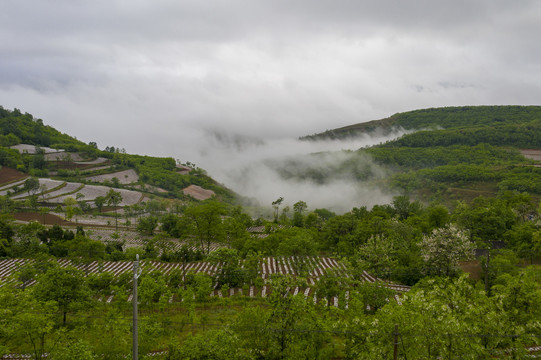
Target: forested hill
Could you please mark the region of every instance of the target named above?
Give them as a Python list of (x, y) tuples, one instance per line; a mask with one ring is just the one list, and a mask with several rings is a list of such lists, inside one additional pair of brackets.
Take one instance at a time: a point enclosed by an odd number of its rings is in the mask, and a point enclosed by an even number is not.
[(23, 113), (17, 109), (10, 111), (0, 106), (0, 146), (10, 146), (23, 143), (26, 144), (37, 145), (45, 147), (52, 147), (65, 148), (69, 146), (85, 146), (86, 144), (68, 135), (62, 133), (50, 126), (44, 124), (41, 119), (35, 119), (31, 114)]
[(503, 129), (519, 125), (539, 125), (541, 121), (541, 106), (466, 106), (462, 107), (450, 107), (423, 109), (394, 114), (388, 118), (361, 123), (326, 131), (321, 133), (303, 137), (300, 139), (307, 140), (343, 139), (371, 133), (386, 134), (395, 129), (413, 130), (462, 129), (493, 127), (498, 127)]
[[(379, 145), (347, 153), (348, 160), (333, 164), (334, 169), (311, 169), (286, 175), (303, 179), (309, 178), (319, 183), (327, 183), (329, 179), (344, 176), (352, 177), (358, 182), (371, 181), (381, 186), (428, 201), (442, 201), (449, 204), (454, 200), (470, 200), (478, 196), (493, 196), (508, 191), (528, 192), (536, 197), (541, 197), (541, 165), (538, 160), (541, 153), (541, 106), (467, 106), (425, 109), (396, 114), (388, 118), (350, 126), (302, 138), (306, 140), (343, 139), (364, 135), (380, 136), (395, 130), (408, 132), (399, 138)], [(381, 167), (387, 172), (387, 176), (382, 176)], [(370, 158), (374, 163), (365, 160)]]
[[(61, 181), (73, 183), (92, 183), (138, 191), (144, 190), (145, 194), (149, 193), (155, 196), (188, 200), (203, 200), (215, 195), (217, 200), (229, 203), (235, 202), (235, 194), (209, 177), (204, 170), (196, 167), (189, 160), (179, 164), (172, 156), (161, 158), (128, 154), (116, 144), (100, 150), (95, 142), (85, 143), (72, 136), (64, 134), (31, 115), (17, 109), (9, 110), (0, 106), (0, 167), (16, 170), (20, 173), (18, 177), (30, 176), (40, 178), (51, 178), (55, 181)], [(2, 180), (0, 175), (0, 186)]]

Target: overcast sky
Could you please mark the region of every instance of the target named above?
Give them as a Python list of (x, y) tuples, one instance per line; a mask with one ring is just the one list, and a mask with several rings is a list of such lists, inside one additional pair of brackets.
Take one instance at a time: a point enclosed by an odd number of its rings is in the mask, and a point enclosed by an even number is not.
[(485, 104), (541, 104), (541, 1), (513, 0), (377, 0), (213, 0), (209, 1), (157, 0), (1, 0), (0, 5), (0, 104), (9, 109), (18, 108), (85, 142), (96, 141), (100, 148), (113, 145), (134, 153), (176, 157), (205, 167), (210, 144), (240, 136), (273, 140), (304, 135), (352, 124), (386, 117), (398, 112), (430, 107)]

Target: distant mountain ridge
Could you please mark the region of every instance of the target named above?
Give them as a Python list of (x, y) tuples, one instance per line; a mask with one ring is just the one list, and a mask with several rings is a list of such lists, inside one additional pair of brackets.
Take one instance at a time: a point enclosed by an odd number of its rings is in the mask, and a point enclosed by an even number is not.
[(415, 110), (407, 112), (395, 114), (387, 118), (360, 123), (326, 131), (321, 133), (301, 137), (301, 140), (345, 139), (375, 133), (385, 135), (396, 129), (412, 130), (441, 129), (451, 129), (470, 128), (499, 125), (515, 125), (522, 123), (541, 122), (541, 106), (524, 106), (510, 105), (508, 106), (474, 106), (452, 107), (432, 108)]
[[(289, 177), (300, 179), (308, 178), (315, 182), (324, 184), (338, 176), (351, 176), (361, 187), (363, 183), (373, 184), (403, 194), (407, 194), (427, 201), (443, 201), (450, 205), (456, 200), (469, 201), (478, 196), (498, 196), (508, 191), (532, 194), (536, 198), (541, 198), (541, 163), (537, 160), (541, 153), (541, 106), (465, 106), (424, 109), (395, 114), (387, 118), (348, 126), (300, 138), (307, 141), (330, 140), (343, 140), (369, 135), (377, 138), (395, 131), (407, 131), (401, 137), (373, 146), (349, 152), (347, 161), (334, 161), (332, 169), (319, 168), (315, 165), (308, 169), (291, 166), (283, 166), (283, 172)], [(330, 155), (318, 154), (322, 158)]]

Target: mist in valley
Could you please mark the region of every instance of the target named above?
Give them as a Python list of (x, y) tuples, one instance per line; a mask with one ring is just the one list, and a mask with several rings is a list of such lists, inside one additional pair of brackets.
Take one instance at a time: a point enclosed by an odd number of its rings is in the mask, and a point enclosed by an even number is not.
[(381, 143), (401, 136), (405, 131), (397, 129), (386, 135), (356, 137), (347, 140), (305, 141), (287, 137), (275, 138), (264, 138), (249, 137), (219, 132), (207, 132), (196, 164), (205, 169), (214, 178), (253, 203), (270, 207), (271, 203), (280, 197), (284, 198), (283, 206), (291, 206), (298, 201), (305, 201), (310, 209), (325, 208), (338, 213), (345, 213), (354, 207), (365, 206), (370, 207), (376, 204), (388, 203), (394, 194), (388, 189), (382, 188), (380, 180), (389, 175), (388, 171), (375, 164), (367, 154), (359, 154), (356, 150)]

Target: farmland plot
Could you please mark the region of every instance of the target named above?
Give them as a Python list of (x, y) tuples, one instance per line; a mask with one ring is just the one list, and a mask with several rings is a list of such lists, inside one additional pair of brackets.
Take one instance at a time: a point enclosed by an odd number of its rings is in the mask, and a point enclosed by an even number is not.
[(24, 181), (28, 176), (28, 174), (25, 174), (14, 169), (6, 167), (0, 167), (0, 184), (6, 184), (1, 187), (9, 186), (9, 187), (14, 185), (12, 184), (18, 181)]
[(106, 180), (112, 181), (112, 179), (116, 177), (119, 181), (120, 184), (130, 184), (138, 181), (139, 177), (136, 172), (132, 168), (127, 170), (113, 173), (106, 174), (87, 177), (86, 179), (90, 181), (97, 182), (102, 182)]
[[(37, 180), (39, 180), (40, 188), (43, 187), (44, 190), (47, 191), (54, 189), (61, 186), (66, 183), (64, 181), (41, 178)], [(12, 197), (12, 199), (21, 199), (29, 196), (30, 195), (26, 192), (23, 193)]]
[(60, 189), (53, 191), (49, 193), (45, 194), (45, 200), (49, 200), (56, 197), (64, 195), (73, 194), (74, 199), (75, 197), (74, 191), (75, 192), (79, 189), (83, 187), (84, 185), (80, 183), (76, 183), (66, 182), (64, 187)]
[(206, 200), (210, 198), (215, 195), (214, 191), (205, 189), (196, 185), (191, 185), (182, 190), (184, 194), (192, 197), (197, 200)]
[(46, 153), (44, 156), (46, 161), (81, 161), (84, 159), (77, 153), (57, 152), (55, 153)]
[[(101, 166), (93, 167), (85, 169), (80, 170), (81, 173), (90, 173), (101, 170), (106, 170), (111, 168), (111, 165), (104, 165), (106, 166)], [(76, 164), (80, 164), (82, 163), (78, 163)]]
[(12, 192), (14, 187), (21, 187), (23, 186), (26, 179), (24, 179), (10, 184), (0, 189), (0, 195), (4, 196), (7, 195), (8, 192)]
[[(12, 149), (18, 150), (21, 153), (36, 154), (36, 147), (35, 145), (25, 144), (20, 144), (9, 147)], [(53, 153), (64, 152), (64, 150), (60, 149), (59, 150), (50, 148), (48, 147), (39, 147), (46, 153), (44, 154)]]
[[(146, 245), (146, 241), (152, 237), (150, 236), (141, 236), (137, 231), (121, 230), (117, 232), (111, 229), (92, 228), (94, 229), (87, 230), (87, 236), (94, 240), (102, 241), (106, 243), (111, 242), (124, 242), (124, 249), (135, 247), (143, 247)], [(187, 246), (193, 252), (200, 250), (197, 244), (187, 241), (179, 241), (175, 239), (170, 239), (168, 248), (172, 251), (180, 250), (183, 246)], [(211, 253), (222, 247), (222, 244), (215, 243), (211, 243), (209, 248)], [(107, 218), (103, 217), (100, 221), (100, 225), (103, 221), (103, 220), (113, 222), (114, 220), (108, 217)], [(85, 223), (85, 219), (80, 217), (79, 222)]]
[[(93, 201), (99, 196), (103, 196), (105, 197), (111, 188), (106, 186), (92, 185), (86, 185), (78, 192), (84, 195), (84, 201)], [(132, 205), (138, 203), (142, 200), (143, 194), (139, 192), (130, 190), (120, 189), (114, 189), (122, 194), (122, 202), (118, 205), (123, 206)], [(71, 195), (65, 195), (51, 199), (51, 202), (56, 203), (63, 203), (66, 197)]]
[(107, 162), (108, 160), (107, 158), (99, 157), (97, 159), (89, 161), (75, 161), (75, 163), (80, 164), (89, 164), (87, 165), (101, 164)]
[[(174, 271), (182, 271), (186, 273), (204, 273), (213, 277), (217, 275), (222, 265), (207, 262), (173, 263), (168, 263), (150, 260), (143, 260), (139, 263), (143, 271), (148, 272), (158, 271), (167, 275)], [(116, 278), (124, 273), (131, 273), (133, 269), (133, 261), (95, 261), (84, 264), (73, 262), (67, 259), (59, 259), (58, 264), (63, 267), (74, 266), (88, 274), (92, 274), (104, 272), (111, 272)], [(345, 296), (341, 298), (334, 296), (330, 300), (318, 298), (314, 278), (310, 278), (308, 287), (293, 287), (288, 290), (293, 295), (302, 294), (306, 298), (312, 299), (314, 303), (323, 302), (335, 307), (342, 306), (348, 308), (349, 291), (345, 291)], [(258, 288), (254, 286), (248, 286), (245, 294), (241, 288), (230, 288), (228, 292), (222, 293), (215, 278), (214, 288), (209, 295), (223, 297), (238, 295), (243, 295), (253, 297), (257, 296), (266, 297), (272, 291), (272, 287), (268, 284)], [(34, 260), (20, 259), (0, 260), (0, 287), (21, 266)], [(285, 257), (269, 258), (262, 259), (260, 266), (261, 271), (259, 275), (264, 276), (266, 271), (270, 269), (276, 274), (282, 274), (285, 268), (284, 264), (293, 259)], [(335, 259), (322, 257), (307, 257), (303, 259), (310, 261), (317, 266), (316, 273), (323, 274), (325, 268), (341, 269), (346, 270)], [(385, 282), (380, 280), (382, 286), (400, 292), (409, 291), (410, 287)], [(375, 282), (379, 280), (365, 272), (359, 280), (369, 282)], [(396, 295), (389, 300), (394, 300), (400, 305), (400, 296)], [(344, 271), (342, 276), (352, 276)], [(26, 285), (32, 285), (35, 281), (31, 281)], [(111, 301), (113, 297), (108, 297), (107, 302)], [(127, 301), (132, 301), (130, 296)]]
[[(121, 231), (115, 232), (114, 230), (106, 229), (92, 229), (87, 231), (87, 236), (94, 240), (102, 241), (106, 243), (111, 242), (125, 242), (125, 248), (134, 247), (144, 247), (145, 243), (144, 238), (138, 233), (134, 231)], [(115, 235), (117, 233), (118, 237)]]

